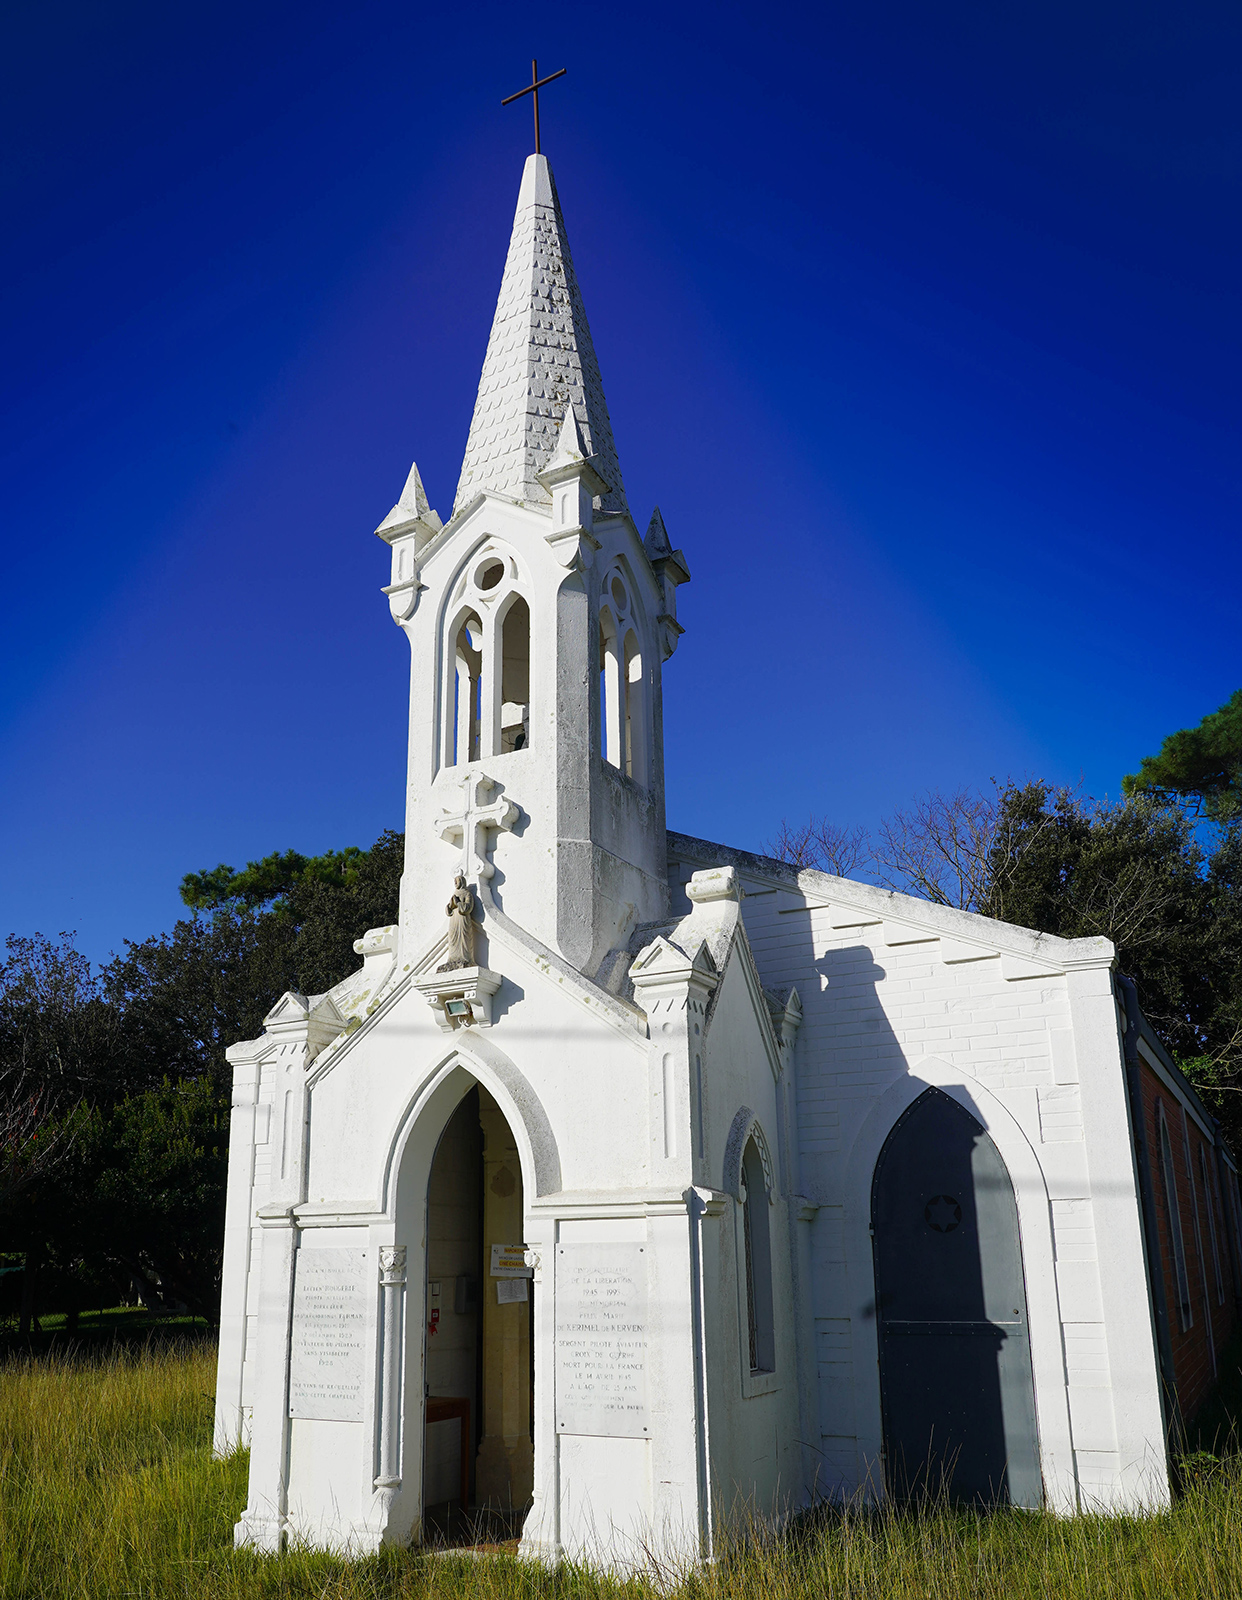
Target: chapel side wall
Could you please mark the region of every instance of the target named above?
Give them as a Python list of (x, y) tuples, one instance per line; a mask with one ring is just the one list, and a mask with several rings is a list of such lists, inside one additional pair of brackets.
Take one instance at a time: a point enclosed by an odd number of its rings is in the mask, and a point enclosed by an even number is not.
[[(1064, 1286), (1076, 1311), (1076, 1344), (1067, 1357), (1091, 1376), (1098, 1371), (1101, 1338), (1098, 1284), (1093, 1282), (1096, 1250), (1085, 1167), (1077, 1083), (1058, 1081), (1050, 1032), (1070, 1025), (1064, 980), (1054, 976), (1011, 982), (1002, 976), (998, 958), (950, 964), (940, 959), (938, 940), (870, 918), (809, 906), (802, 896), (752, 881), (743, 904), (748, 936), (765, 982), (796, 985), (804, 1008), (799, 1036), (797, 1116), (804, 1192), (821, 1207), (811, 1225), (812, 1301), (823, 1459), (821, 1488), (854, 1491), (867, 1476), (871, 1454), (859, 1441), (878, 1433), (878, 1420), (859, 1417), (856, 1362), (874, 1363), (874, 1330), (857, 1327), (845, 1293), (846, 1255), (844, 1160), (872, 1104), (919, 1060), (930, 1055), (976, 1080), (1002, 1101), (1056, 1175), (1054, 1221), (1073, 1260)], [(871, 1269), (867, 1262), (852, 1265), (867, 1278)], [(869, 1194), (853, 1202), (869, 1207)]]
[[(715, 1230), (714, 1299), (720, 1313), (708, 1325), (713, 1482), (723, 1510), (735, 1499), (764, 1514), (785, 1509), (783, 1502), (801, 1503), (803, 1467), (800, 1434), (797, 1337), (790, 1252), (788, 1175), (782, 1170), (777, 1088), (738, 951), (726, 966), (708, 1027), (704, 1086), (704, 1129), (710, 1181), (731, 1195), (721, 1216), (711, 1220)], [(744, 1237), (734, 1171), (725, 1171), (726, 1151), (734, 1119), (744, 1106), (754, 1112), (773, 1165), (773, 1199), (767, 1208), (771, 1263), (775, 1364), (772, 1373), (750, 1374), (746, 1325)]]
[[(1159, 1433), (1131, 1438), (1133, 1417), (1116, 1415), (1111, 1360), (1123, 1360), (1126, 1396), (1135, 1382), (1130, 1332), (1107, 1321), (1104, 1271), (1084, 1133), (1081, 1071), (1098, 1070), (1095, 1036), (1078, 1050), (1068, 976), (980, 947), (977, 955), (927, 929), (842, 906), (810, 904), (802, 892), (744, 876), (746, 927), (764, 981), (776, 987), (796, 983), (805, 1013), (798, 1043), (798, 1108), (803, 1192), (819, 1208), (811, 1227), (811, 1285), (820, 1411), (823, 1492), (850, 1492), (878, 1481), (880, 1433), (871, 1259), (864, 1243), (871, 1197), (860, 1173), (858, 1194), (846, 1193), (847, 1161), (875, 1103), (917, 1069), (958, 1073), (963, 1084), (977, 1084), (1018, 1126), (1040, 1175), (1026, 1203), (1051, 1216), (1050, 1238), (1022, 1237), (1028, 1291), (1040, 1280), (1042, 1354), (1035, 1355), (1037, 1397), (1041, 1392), (1041, 1446), (1055, 1504), (1131, 1502), (1136, 1457), (1163, 1451)], [(697, 861), (674, 867), (674, 896), (697, 865)], [(1146, 1419), (1145, 1389), (1135, 1402)]]
[[(1195, 1115), (1185, 1116), (1193, 1171), (1188, 1173), (1182, 1122), (1184, 1105), (1145, 1060), (1139, 1059), (1144, 1118), (1151, 1161), (1159, 1250), (1178, 1404), (1183, 1421), (1190, 1421), (1215, 1386), (1218, 1358), (1232, 1332), (1236, 1316), (1227, 1234), (1213, 1142), (1205, 1137)], [(1167, 1118), (1193, 1320), (1190, 1328), (1183, 1328), (1178, 1305), (1177, 1271), (1170, 1225), (1170, 1216), (1160, 1157), (1159, 1108)], [(1220, 1265), (1223, 1302), (1217, 1285), (1199, 1164), (1200, 1150), (1206, 1156)], [(1196, 1203), (1199, 1217), (1199, 1242), (1194, 1225)]]

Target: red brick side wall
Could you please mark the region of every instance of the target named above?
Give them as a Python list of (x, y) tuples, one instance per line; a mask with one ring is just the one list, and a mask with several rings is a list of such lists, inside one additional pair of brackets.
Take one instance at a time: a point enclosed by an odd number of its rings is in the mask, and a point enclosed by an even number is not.
[[(1215, 1382), (1213, 1348), (1218, 1359), (1235, 1323), (1237, 1305), (1234, 1263), (1230, 1247), (1231, 1231), (1224, 1209), (1230, 1198), (1222, 1194), (1215, 1149), (1180, 1103), (1145, 1063), (1141, 1063), (1142, 1096), (1158, 1227), (1160, 1253), (1178, 1399), (1183, 1418), (1191, 1418)], [(1167, 1124), (1190, 1294), (1191, 1326), (1183, 1329), (1179, 1306), (1178, 1281), (1162, 1165), (1159, 1115), (1161, 1107)], [(1220, 1299), (1206, 1206), (1211, 1205), (1224, 1298)], [(1205, 1195), (1200, 1150), (1206, 1159), (1209, 1192)]]

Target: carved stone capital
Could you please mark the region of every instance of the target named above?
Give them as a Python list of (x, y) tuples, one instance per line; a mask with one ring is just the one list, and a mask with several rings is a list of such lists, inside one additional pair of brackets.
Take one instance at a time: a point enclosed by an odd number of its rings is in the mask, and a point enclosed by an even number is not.
[(395, 1286), (404, 1284), (406, 1276), (407, 1246), (381, 1246), (379, 1250), (379, 1259), (381, 1282), (386, 1286)]

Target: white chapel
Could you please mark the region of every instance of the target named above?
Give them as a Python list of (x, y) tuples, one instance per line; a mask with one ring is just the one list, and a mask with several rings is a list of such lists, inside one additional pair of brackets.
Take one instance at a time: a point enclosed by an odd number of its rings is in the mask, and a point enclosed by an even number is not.
[(236, 1540), (271, 1551), (290, 1538), (359, 1552), (466, 1526), (462, 1513), (506, 1515), (525, 1555), (619, 1563), (710, 1558), (725, 1522), (741, 1508), (779, 1519), (819, 1501), (945, 1489), (965, 1501), (1072, 1510), (1155, 1507), (1168, 1499), (1167, 1440), (1234, 1321), (1239, 1276), (1237, 1171), (1213, 1124), (1116, 977), (1107, 940), (1066, 941), (666, 831), (661, 678), (681, 643), (677, 591), (691, 574), (656, 510), (641, 533), (631, 509), (551, 169), (537, 154), (527, 159), (455, 501), (445, 521), (429, 506), (416, 466), (377, 534), (392, 548), (388, 605), (411, 650), (405, 862), (398, 924), (358, 933), (359, 970), (327, 994), (281, 996), (258, 1039), (236, 1044), (216, 1422), (216, 1449), (250, 1446), (249, 1495)]

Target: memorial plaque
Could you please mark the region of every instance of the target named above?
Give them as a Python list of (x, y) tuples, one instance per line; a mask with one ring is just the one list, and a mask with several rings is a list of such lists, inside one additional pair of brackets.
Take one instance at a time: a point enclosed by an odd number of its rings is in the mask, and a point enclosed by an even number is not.
[(555, 1374), (556, 1426), (558, 1433), (632, 1437), (649, 1437), (646, 1377), (647, 1316), (647, 1247), (636, 1243), (558, 1244), (555, 1249)]
[(368, 1269), (368, 1251), (356, 1248), (300, 1249), (296, 1256), (294, 1286), (289, 1401), (290, 1417), (305, 1419), (361, 1421), (363, 1417)]

